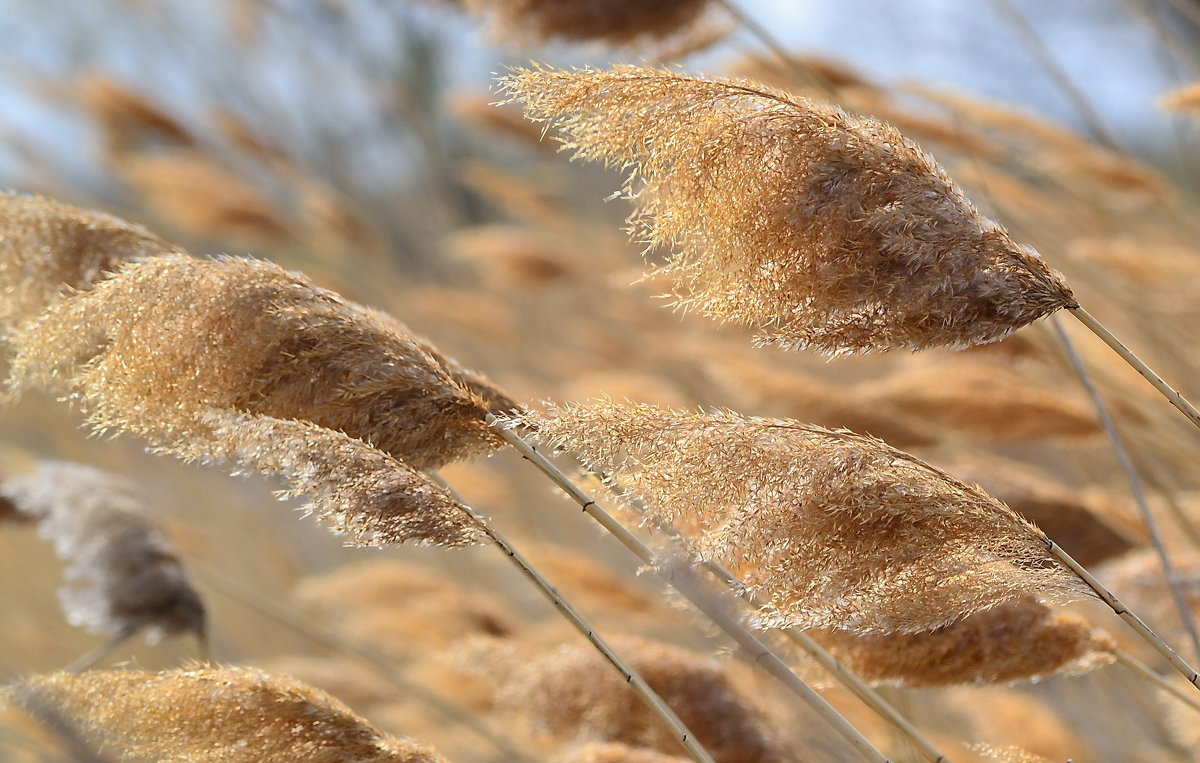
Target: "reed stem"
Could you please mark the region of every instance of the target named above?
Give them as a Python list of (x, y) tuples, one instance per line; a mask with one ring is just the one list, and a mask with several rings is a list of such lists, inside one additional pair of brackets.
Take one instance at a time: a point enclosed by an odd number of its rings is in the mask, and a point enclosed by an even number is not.
[(1056, 316), (1052, 316), (1051, 321), (1054, 330), (1064, 349), (1073, 368), (1089, 396), (1108, 438), (1111, 447), (1126, 478), (1161, 565), (1166, 582), (1176, 608), (1191, 639), (1195, 654), (1200, 656), (1200, 638), (1190, 609), (1179, 586), (1178, 575), (1170, 559), (1160, 534), (1157, 523), (1148, 505), (1140, 476), (1134, 466), (1116, 430), (1116, 426), (1073, 344)]
[(693, 759), (701, 763), (714, 763), (713, 759), (686, 725), (649, 685), (635, 669), (624, 661), (575, 608), (491, 525), (489, 521), (466, 503), (438, 476), (430, 475), (445, 488), (484, 533), (509, 559), (546, 597), (553, 605), (596, 649), (616, 669), (656, 716), (670, 729), (675, 738)]
[(1119, 649), (1113, 649), (1111, 652), (1118, 662), (1137, 674), (1153, 683), (1159, 688), (1195, 710), (1200, 711), (1200, 702), (1194, 697), (1182, 691), (1163, 676), (1131, 655)]
[(1166, 383), (1163, 379), (1130, 350), (1096, 319), (1081, 307), (1076, 305), (1066, 308), (1071, 314), (1093, 332), (1153, 386), (1175, 407), (1191, 420), (1196, 426), (1200, 428), (1200, 412), (1177, 391)]
[(1167, 659), (1170, 664), (1194, 686), (1200, 690), (1200, 675), (1161, 638), (1156, 634), (1139, 618), (1128, 609), (1117, 597), (1106, 588), (1088, 571), (1052, 540), (1043, 537), (1043, 542), (1065, 565), (1073, 571), (1122, 619), (1149, 644)]
[(865, 759), (880, 762), (890, 761), (818, 694), (790, 670), (787, 665), (722, 606), (704, 593), (690, 570), (674, 568), (668, 570), (645, 544), (600, 507), (595, 500), (582, 490), (534, 447), (489, 413), (486, 420), (504, 440), (559, 487), (591, 517), (607, 530), (644, 564), (656, 570), (675, 589), (738, 644), (755, 665), (759, 665), (838, 731)]

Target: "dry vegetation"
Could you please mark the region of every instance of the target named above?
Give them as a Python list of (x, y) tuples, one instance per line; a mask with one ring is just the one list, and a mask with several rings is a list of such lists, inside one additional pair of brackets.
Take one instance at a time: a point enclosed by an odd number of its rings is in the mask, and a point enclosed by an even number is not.
[[(1191, 338), (1199, 329), (1200, 201), (1158, 169), (1024, 110), (917, 83), (898, 87), (861, 76), (851, 63), (771, 50), (725, 1), (481, 0), (435, 3), (230, 3), (194, 40), (182, 1), (108, 2), (105, 35), (137, 35), (146, 69), (171, 59), (192, 85), (180, 92), (113, 70), (45, 72), (16, 58), (3, 78), (92, 138), (71, 160), (15, 126), (0, 125), (5, 193), (0, 194), (0, 319), (6, 388), (0, 467), (0, 759), (16, 761), (688, 761), (665, 721), (509, 562), (524, 558), (571, 604), (719, 762), (870, 760), (827, 712), (713, 627), (722, 616), (751, 628), (851, 727), (890, 760), (1033, 761), (1195, 761), (1200, 695), (1113, 614), (1048, 546), (1056, 540), (1189, 660), (1200, 660), (1178, 604), (1200, 611), (1199, 432), (1093, 336), (1062, 321), (1132, 454), (1158, 533), (1139, 510), (1097, 413), (1049, 324), (1083, 304), (1186, 395), (1200, 396)], [(494, 96), (449, 88), (438, 67), (474, 42), (511, 47)], [(540, 446), (584, 490), (581, 511), (508, 447), (500, 426)], [(664, 564), (650, 570), (586, 516), (607, 509)], [(1195, 132), (1196, 84), (1142, 107)], [(733, 29), (742, 34), (700, 73), (686, 52)], [(877, 705), (822, 666), (821, 648), (879, 691)], [(1168, 695), (1127, 665), (1144, 661), (1185, 697)], [(273, 489), (321, 524), (270, 509)], [(1156, 534), (1174, 563), (1174, 596), (1153, 546)], [(920, 737), (883, 717), (880, 702), (897, 708)], [(572, 70), (552, 63), (580, 51), (596, 64)], [(179, 50), (205, 51), (203, 72)], [(287, 76), (258, 78), (264, 60)]]

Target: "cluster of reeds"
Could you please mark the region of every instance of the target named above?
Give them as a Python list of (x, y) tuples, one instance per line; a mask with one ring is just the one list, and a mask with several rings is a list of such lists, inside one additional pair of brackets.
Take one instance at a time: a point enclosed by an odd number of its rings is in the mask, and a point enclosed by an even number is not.
[[(1175, 710), (1199, 710), (1192, 669), (1194, 577), (1190, 559), (1173, 565), (1190, 535), (1189, 478), (1163, 455), (1191, 451), (1195, 436), (1145, 394), (1132, 370), (1065, 342), (1067, 355), (1113, 397), (1073, 393), (1071, 368), (1039, 325), (1064, 310), (1078, 318), (1197, 425), (1200, 412), (1080, 305), (1104, 305), (1119, 333), (1168, 347), (1173, 334), (1155, 317), (1195, 318), (1177, 279), (1096, 240), (1100, 188), (1141, 213), (1169, 194), (1167, 183), (1112, 151), (985, 104), (918, 90), (906, 100), (834, 63), (790, 56), (732, 2), (465, 1), (456, 4), (504, 39), (687, 47), (722, 13), (779, 57), (745, 65), (757, 82), (647, 66), (512, 69), (499, 83), (508, 110), (493, 120), (461, 98), (461, 118), (529, 143), (511, 101), (579, 157), (626, 170), (631, 231), (649, 265), (635, 265), (583, 208), (486, 158), (454, 162), (422, 92), (400, 88), (391, 105), (426, 153), (425, 174), (461, 282), (433, 282), (415, 266), (393, 279), (388, 249), (411, 261), (414, 240), (365, 202), (367, 183), (320, 176), (294, 153), (229, 110), (202, 125), (100, 75), (77, 83), (73, 95), (99, 127), (104, 164), (164, 227), (209, 250), (213, 239), (254, 248), (310, 275), (246, 256), (198, 256), (126, 220), (37, 196), (0, 194), (0, 303), (9, 402), (33, 409), (42, 390), (73, 404), (94, 433), (120, 435), (155, 453), (272, 479), (345, 542), (416, 555), (330, 569), (334, 553), (268, 515), (242, 518), (243, 493), (149, 460), (125, 463), (128, 480), (75, 463), (22, 467), (15, 447), (0, 465), (0, 524), (15, 544), (34, 523), (67, 565), (61, 603), (69, 621), (111, 639), (57, 673), (27, 676), (0, 688), (0, 745), (61, 749), (80, 760), (445, 760), (702, 761), (1038, 759), (1096, 753), (1120, 729), (1064, 731), (1058, 708), (1046, 740), (1027, 723), (1001, 724), (1002, 708), (1035, 701), (1005, 686), (1038, 680), (1075, 717), (1140, 707), (1155, 685)], [(253, 665), (82, 672), (139, 633), (197, 636), (204, 657)], [(146, 507), (171, 503), (173, 480), (205, 480), (204, 499), (186, 498), (188, 523), (234, 522), (237, 529), (175, 549)], [(1112, 266), (1173, 297), (1136, 316), (1105, 280)], [(1143, 718), (1125, 752), (1168, 757), (1190, 741)], [(664, 315), (627, 284), (641, 272), (673, 308), (751, 330), (754, 336)], [(305, 580), (287, 597), (231, 572), (257, 562)], [(386, 306), (505, 383), (509, 393), (392, 317), (331, 289)], [(1140, 514), (1114, 497), (1106, 435), (1129, 476)], [(1046, 238), (1048, 207), (1088, 222), (1070, 242)], [(1105, 619), (1089, 598), (1110, 606), (1158, 655)], [(593, 544), (582, 520), (597, 521), (624, 549)], [(1186, 380), (1192, 364), (1157, 353), (1166, 377)], [(560, 490), (540, 491), (514, 457), (525, 458)], [(479, 216), (483, 196), (505, 224), (462, 225)], [(270, 28), (247, 14), (237, 23), (248, 40)], [(1088, 569), (1125, 557), (1105, 578), (1121, 600)], [(232, 607), (261, 627), (242, 639)], [(225, 559), (192, 567), (203, 601), (180, 557)], [(842, 358), (830, 365), (765, 346)], [(1164, 102), (1185, 111), (1193, 99), (1185, 89)], [(732, 655), (707, 657), (706, 632)], [(524, 592), (528, 583), (550, 602), (539, 611)], [(1196, 253), (1164, 241), (1181, 263)], [(948, 149), (945, 167), (924, 149)]]

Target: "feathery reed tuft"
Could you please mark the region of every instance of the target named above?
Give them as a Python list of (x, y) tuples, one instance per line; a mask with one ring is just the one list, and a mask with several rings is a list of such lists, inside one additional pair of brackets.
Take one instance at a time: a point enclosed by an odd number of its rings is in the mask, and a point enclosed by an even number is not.
[[(500, 711), (511, 713), (555, 741), (606, 741), (675, 754), (680, 749), (672, 736), (644, 707), (596, 651), (581, 645), (564, 645), (552, 651), (537, 653), (514, 642), (476, 640), (461, 647), (461, 659), (494, 681), (494, 704)], [(739, 761), (787, 761), (794, 760), (774, 738), (750, 700), (736, 691), (721, 666), (714, 660), (680, 648), (640, 638), (622, 637), (611, 639), (615, 647), (692, 730), (715, 760), (728, 763)]]
[(660, 0), (650, 3), (638, 0), (464, 0), (464, 4), (470, 12), (490, 18), (497, 37), (508, 39), (519, 38), (533, 42), (558, 38), (573, 41), (600, 41), (615, 45), (627, 45), (649, 40), (672, 37), (698, 20), (708, 5), (710, 0)]
[(655, 518), (676, 523), (690, 538), (699, 556), (717, 559), (776, 610), (761, 617), (768, 627), (840, 628), (863, 632), (917, 632), (946, 625), (968, 615), (1026, 595), (1062, 602), (1087, 595), (1080, 581), (1049, 552), (1044, 534), (1007, 507), (981, 491), (875, 439), (788, 420), (749, 418), (727, 411), (698, 414), (604, 400), (545, 407), (511, 419), (531, 426), (541, 440), (576, 453), (587, 463), (606, 472), (641, 501)]
[(410, 741), (388, 738), (336, 699), (290, 679), (243, 668), (227, 668), (150, 673), (138, 671), (93, 671), (79, 676), (61, 673), (30, 678), (18, 687), (57, 708), (106, 749), (128, 760), (150, 759), (167, 763), (225, 763), (250, 759), (264, 763), (339, 763), (353, 760), (362, 763), (436, 763), (445, 760), (430, 748)]
[(484, 380), (462, 369), (389, 317), (354, 304), (270, 263), (236, 258), (202, 260), (181, 256), (161, 256), (132, 264), (89, 291), (58, 303), (15, 333), (11, 386), (17, 391), (37, 384), (79, 400), (96, 430), (114, 429), (142, 436), (156, 446), (175, 451), (212, 438), (214, 425), (206, 414), (211, 409), (234, 410), (281, 419), (304, 419), (362, 440), (418, 469), (436, 468), (451, 460), (496, 449), (503, 443), (483, 421), (487, 411), (511, 409), (515, 404)]
[(185, 574), (180, 559), (162, 532), (151, 523), (135, 485), (113, 474), (79, 464), (43, 460), (31, 474), (12, 478), (0, 485), (0, 493), (22, 513), (38, 520), (41, 534), (53, 541), (58, 556), (67, 561), (66, 584), (60, 591), (60, 602), (69, 622), (93, 633), (121, 637), (145, 630), (151, 643), (164, 636), (191, 633), (204, 640), (206, 620), (204, 604)]
[(310, 501), (304, 508), (338, 534), (347, 536), (354, 545), (383, 546), (412, 542), (422, 545), (457, 547), (481, 542), (482, 532), (462, 506), (443, 489), (404, 462), (346, 434), (303, 421), (216, 410), (204, 418), (213, 425), (212, 440), (189, 441), (175, 447), (161, 448), (184, 458), (238, 466), (245, 471), (282, 477), (290, 483), (290, 489), (278, 493), (281, 500), (302, 496)]
[(1111, 664), (1116, 643), (1104, 632), (1094, 630), (1085, 620), (1065, 613), (1055, 613), (1032, 599), (1019, 599), (967, 617), (955, 623), (927, 632), (908, 634), (860, 635), (838, 630), (827, 630), (812, 634), (847, 667), (867, 682), (895, 684), (911, 687), (928, 687), (955, 684), (1002, 683), (1037, 679), (1056, 674), (1080, 674)]
[(103, 213), (83, 210), (42, 197), (0, 194), (0, 328), (7, 330), (10, 326), (35, 315), (67, 288), (85, 289), (126, 261), (176, 251), (173, 246), (140, 227)]
[(755, 328), (760, 343), (838, 354), (942, 346), (963, 347), (995, 340), (1074, 301), (1070, 288), (1032, 249), (1015, 243), (998, 224), (982, 216), (930, 155), (888, 125), (747, 82), (690, 76), (673, 71), (620, 65), (608, 70), (514, 69), (500, 84), (511, 99), (524, 101), (528, 116), (560, 129), (577, 157), (632, 168), (624, 193), (638, 202), (631, 229), (650, 251), (671, 250), (657, 272), (672, 278), (674, 305)]

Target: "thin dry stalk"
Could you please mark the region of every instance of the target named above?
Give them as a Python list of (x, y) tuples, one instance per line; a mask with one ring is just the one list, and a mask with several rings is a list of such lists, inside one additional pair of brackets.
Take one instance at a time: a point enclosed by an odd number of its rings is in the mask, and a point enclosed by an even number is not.
[(1169, 557), (1156, 521), (1148, 505), (1141, 479), (1125, 448), (1104, 402), (1092, 381), (1082, 360), (1056, 316), (1052, 321), (1055, 333), (1063, 347), (1073, 368), (1086, 390), (1104, 428), (1111, 448), (1128, 483), (1138, 509), (1160, 563), (1174, 603), (1195, 650), (1194, 654), (1200, 656), (1200, 635), (1190, 609), (1179, 584), (1179, 576)]
[(752, 662), (764, 670), (826, 721), (866, 759), (880, 761), (889, 760), (831, 706), (789, 669), (781, 659), (747, 629), (691, 575), (691, 571), (676, 565), (669, 567), (656, 557), (650, 549), (576, 485), (560, 470), (513, 430), (511, 421), (505, 422), (490, 414), (487, 422), (524, 458), (566, 493), (568, 497), (646, 565), (655, 570), (686, 599), (732, 639)]
[(915, 458), (874, 439), (780, 419), (747, 418), (728, 411), (689, 415), (655, 407), (602, 401), (545, 407), (516, 418), (534, 430), (541, 441), (578, 453), (586, 464), (612, 475), (659, 520), (677, 525), (700, 557), (718, 560), (776, 610), (762, 619), (770, 627), (843, 628), (865, 633), (916, 632), (946, 625), (967, 615), (1025, 595), (1062, 601), (1080, 597), (1086, 590), (1048, 553), (1040, 531), (976, 487), (965, 485)]
[(1133, 656), (1119, 649), (1113, 648), (1111, 653), (1115, 661), (1123, 665), (1142, 678), (1154, 684), (1160, 689), (1186, 705), (1191, 709), (1200, 712), (1200, 702), (1193, 696), (1182, 691), (1164, 677)]
[(333, 697), (294, 681), (243, 667), (150, 673), (138, 671), (94, 671), (80, 675), (60, 673), (31, 678), (19, 685), (19, 690), (43, 698), (97, 742), (126, 759), (145, 759), (182, 763), (219, 763), (250, 758), (263, 763), (293, 763), (298, 760), (327, 763), (351, 760), (367, 763), (439, 763), (445, 759), (424, 745), (385, 736)]
[[(576, 628), (634, 691), (656, 719), (670, 732), (672, 740), (688, 752), (691, 758), (702, 763), (713, 763), (713, 758), (696, 736), (672, 708), (643, 677), (638, 667), (623, 658), (559, 592), (545, 580), (539, 572), (481, 515), (461, 500), (460, 506), (482, 531), (534, 585), (572, 626)], [(672, 697), (678, 702), (688, 698), (684, 692)], [(452, 491), (446, 486), (452, 496)]]
[(901, 348), (960, 347), (991, 341), (1056, 310), (1076, 304), (1069, 288), (1031, 249), (1017, 245), (999, 225), (981, 216), (941, 168), (917, 146), (886, 125), (746, 82), (698, 78), (644, 67), (620, 66), (608, 71), (514, 70), (500, 85), (511, 98), (523, 101), (531, 118), (559, 128), (578, 157), (634, 169), (624, 191), (639, 204), (630, 224), (649, 250), (672, 250), (666, 263), (656, 269), (673, 280), (675, 305), (756, 328), (761, 343), (840, 354)]
[(80, 464), (44, 461), (30, 474), (4, 481), (0, 491), (20, 512), (38, 520), (40, 533), (53, 541), (58, 556), (67, 561), (66, 584), (60, 591), (60, 602), (69, 622), (94, 634), (108, 635), (112, 640), (72, 667), (83, 669), (137, 632), (144, 631), (152, 644), (164, 636), (191, 633), (204, 645), (206, 638), (206, 613), (202, 600), (189, 581), (176, 551), (148, 516), (142, 496), (133, 484), (115, 475)]

